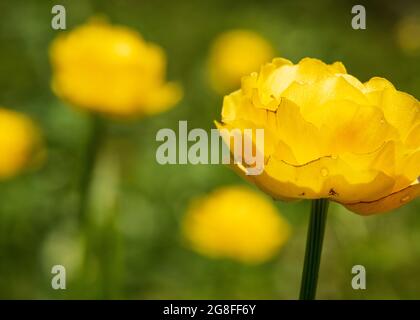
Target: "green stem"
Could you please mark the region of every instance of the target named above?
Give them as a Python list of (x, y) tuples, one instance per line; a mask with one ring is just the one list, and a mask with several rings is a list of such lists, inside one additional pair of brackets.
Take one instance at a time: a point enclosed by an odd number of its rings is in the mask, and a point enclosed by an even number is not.
[(306, 247), (304, 265), (303, 269), (300, 296), (300, 300), (314, 300), (316, 295), (317, 283), (321, 257), (324, 234), (326, 222), (329, 203), (328, 199), (318, 199), (312, 201), (310, 220), (308, 230)]
[(80, 288), (80, 295), (76, 298), (90, 298), (94, 297), (104, 299), (108, 299), (118, 297), (119, 292), (120, 276), (121, 252), (119, 236), (116, 226), (116, 208), (107, 208), (113, 212), (102, 212), (100, 216), (104, 219), (93, 219), (90, 210), (95, 208), (91, 207), (91, 201), (92, 184), (94, 183), (96, 166), (103, 164), (103, 158), (99, 158), (99, 154), (102, 150), (107, 136), (107, 121), (94, 115), (89, 115), (89, 132), (85, 149), (84, 166), (81, 174), (79, 214), (79, 223), (85, 242)]
[(94, 115), (89, 115), (89, 130), (84, 157), (84, 164), (81, 175), (80, 184), (80, 197), (78, 217), (79, 224), (82, 229), (88, 228), (89, 222), (88, 212), (89, 210), (89, 204), (90, 192), (96, 160), (98, 153), (102, 143), (104, 129), (100, 119)]
[(80, 178), (79, 192), (78, 224), (84, 239), (85, 248), (84, 246), (82, 272), (80, 281), (80, 293), (82, 297), (88, 297), (90, 292), (92, 292), (92, 279), (94, 279), (94, 275), (91, 270), (92, 268), (92, 258), (95, 254), (95, 229), (92, 224), (93, 222), (89, 214), (92, 182), (93, 182), (95, 166), (99, 151), (102, 145), (104, 128), (102, 120), (95, 115), (89, 114), (88, 132), (83, 159), (83, 165)]

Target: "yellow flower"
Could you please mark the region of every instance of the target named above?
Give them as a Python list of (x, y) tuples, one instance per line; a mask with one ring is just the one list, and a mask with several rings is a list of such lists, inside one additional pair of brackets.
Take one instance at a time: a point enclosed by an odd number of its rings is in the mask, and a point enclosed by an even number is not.
[(305, 58), (295, 65), (285, 59), (278, 58), (262, 67), (259, 73), (254, 73), (243, 78), (241, 89), (225, 97), (220, 128), (263, 128), (265, 133), (264, 157), (265, 163), (262, 175), (246, 177), (273, 197), (284, 200), (327, 198), (343, 204), (354, 212), (367, 215), (392, 210), (418, 197), (420, 193), (420, 185), (417, 179), (420, 175), (420, 104), (412, 95), (396, 90), (387, 79), (375, 77), (364, 83), (348, 73), (342, 63), (338, 62), (328, 65), (317, 59)]
[(274, 56), (274, 51), (271, 45), (263, 38), (255, 32), (244, 30), (233, 30), (221, 34), (214, 42), (211, 49), (208, 64), (208, 70), (210, 77), (210, 82), (214, 90), (220, 94), (224, 94), (236, 88), (240, 85), (240, 81), (241, 77), (259, 69), (262, 64), (270, 61)]
[(139, 33), (126, 27), (114, 26), (99, 20), (93, 20), (88, 23), (77, 28), (71, 32), (60, 36), (51, 44), (50, 53), (53, 70), (53, 89), (57, 95), (75, 106), (89, 110), (119, 117), (138, 115), (148, 115), (164, 111), (174, 105), (180, 98), (182, 94), (179, 85), (172, 83), (165, 83), (166, 61), (165, 54), (159, 46), (144, 41)]
[(39, 150), (39, 133), (32, 121), (26, 116), (20, 113), (0, 108), (0, 179), (6, 179), (16, 175), (31, 164), (34, 159), (34, 152)]
[(271, 202), (263, 196), (242, 186), (231, 186), (218, 189), (211, 194), (192, 203), (185, 217), (183, 224), (183, 231), (193, 248), (198, 252), (204, 255), (215, 258), (229, 258), (247, 263), (260, 263), (272, 258), (288, 239), (290, 232), (289, 224), (281, 217)]

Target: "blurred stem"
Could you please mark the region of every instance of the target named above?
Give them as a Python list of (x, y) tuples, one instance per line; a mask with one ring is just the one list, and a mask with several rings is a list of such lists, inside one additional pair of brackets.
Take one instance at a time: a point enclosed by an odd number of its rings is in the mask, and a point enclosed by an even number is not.
[(92, 294), (96, 296), (105, 292), (107, 280), (103, 278), (104, 270), (105, 266), (101, 265), (101, 251), (99, 245), (101, 243), (102, 231), (96, 224), (90, 213), (92, 188), (94, 180), (95, 168), (99, 159), (99, 155), (105, 139), (106, 123), (100, 118), (93, 114), (88, 114), (88, 130), (83, 161), (83, 165), (80, 180), (80, 199), (78, 217), (79, 226), (84, 238), (84, 248), (81, 281), (81, 291), (80, 293), (83, 297), (92, 298)]
[[(85, 148), (84, 164), (81, 175), (80, 183), (80, 204), (78, 217), (79, 221), (79, 226), (84, 238), (84, 248), (82, 270), (80, 282), (81, 290), (79, 294), (83, 297), (90, 298), (110, 299), (118, 297), (120, 281), (122, 256), (119, 233), (117, 227), (117, 207), (104, 207), (101, 201), (102, 206), (98, 209), (97, 206), (92, 207), (91, 203), (92, 199), (92, 192), (98, 192), (98, 187), (94, 181), (95, 179), (100, 177), (101, 184), (106, 183), (108, 188), (113, 188), (109, 184), (109, 177), (105, 176), (103, 171), (115, 170), (115, 167), (104, 166), (104, 162), (107, 158), (104, 154), (104, 147), (107, 137), (107, 124), (106, 120), (90, 113), (89, 118), (89, 131)], [(97, 172), (98, 177), (95, 176)]]
[(89, 225), (90, 223), (88, 214), (90, 194), (96, 160), (103, 141), (104, 125), (99, 117), (90, 113), (89, 118), (89, 131), (85, 151), (84, 159), (80, 182), (80, 199), (78, 216), (79, 224), (82, 229), (89, 229)]
[(310, 220), (308, 230), (305, 255), (300, 294), (300, 300), (314, 300), (316, 295), (317, 284), (322, 250), (324, 234), (326, 222), (329, 203), (329, 199), (317, 199), (312, 201)]

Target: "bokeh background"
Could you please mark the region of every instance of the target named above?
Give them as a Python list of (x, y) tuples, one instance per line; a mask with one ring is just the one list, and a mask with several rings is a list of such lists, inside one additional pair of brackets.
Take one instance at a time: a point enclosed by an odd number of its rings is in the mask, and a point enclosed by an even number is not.
[[(81, 229), (77, 225), (78, 186), (83, 164), (88, 122), (86, 115), (70, 108), (53, 95), (50, 87), (51, 71), (48, 56), (49, 43), (61, 32), (51, 29), (51, 9), (56, 1), (20, 1), (2, 0), (0, 7), (0, 105), (29, 114), (42, 128), (48, 151), (47, 160), (41, 167), (10, 180), (0, 182), (0, 298), (52, 298), (199, 299), (203, 298), (292, 299), (298, 298), (308, 220), (309, 202), (275, 204), (293, 227), (292, 237), (270, 262), (254, 266), (227, 260), (208, 259), (190, 250), (180, 231), (180, 225), (190, 200), (225, 185), (245, 183), (226, 166), (189, 165), (161, 166), (155, 160), (157, 130), (165, 127), (177, 129), (178, 120), (188, 120), (189, 128), (212, 128), (214, 119), (219, 119), (223, 99), (209, 88), (205, 67), (209, 48), (213, 39), (222, 32), (234, 28), (244, 28), (258, 32), (273, 44), (277, 54), (295, 62), (306, 56), (319, 58), (327, 62), (343, 61), (350, 73), (365, 81), (374, 75), (387, 77), (400, 89), (420, 98), (420, 36), (418, 27), (404, 27), (404, 21), (420, 22), (419, 2), (382, 0), (364, 2), (323, 0), (319, 1), (183, 1), (131, 1), (127, 0), (101, 1), (61, 0), (67, 11), (67, 28), (71, 29), (97, 14), (105, 14), (112, 23), (129, 26), (141, 32), (145, 39), (161, 44), (168, 56), (168, 79), (182, 82), (185, 92), (183, 100), (173, 109), (160, 115), (131, 122), (111, 122), (107, 132), (107, 143), (95, 174), (99, 177), (90, 210), (100, 234), (88, 277), (83, 277)], [(420, 299), (420, 204), (418, 200), (389, 214), (362, 218), (337, 205), (332, 205), (328, 220), (317, 297), (327, 299)], [(51, 266), (60, 263), (67, 268), (67, 290), (51, 289)], [(367, 30), (351, 29), (351, 6), (364, 3), (367, 11)], [(365, 265), (367, 272), (367, 289), (356, 291), (351, 288), (351, 267), (357, 264)]]

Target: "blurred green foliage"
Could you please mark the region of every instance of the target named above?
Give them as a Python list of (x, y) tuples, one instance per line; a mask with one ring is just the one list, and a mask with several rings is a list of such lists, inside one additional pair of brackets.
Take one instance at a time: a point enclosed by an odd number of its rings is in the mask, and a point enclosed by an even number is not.
[[(129, 123), (115, 122), (109, 124), (106, 145), (96, 172), (100, 182), (93, 200), (92, 213), (101, 231), (94, 249), (97, 255), (91, 265), (90, 279), (81, 278), (83, 242), (77, 222), (78, 183), (83, 164), (83, 155), (89, 122), (86, 115), (71, 109), (53, 95), (50, 89), (49, 43), (59, 32), (50, 28), (52, 1), (20, 1), (2, 0), (0, 8), (0, 104), (29, 114), (41, 125), (48, 149), (48, 160), (41, 169), (0, 184), (0, 298), (129, 298), (239, 298), (294, 299), (298, 297), (309, 209), (309, 202), (276, 204), (295, 229), (291, 239), (273, 261), (259, 266), (246, 266), (228, 261), (209, 260), (189, 250), (179, 232), (180, 222), (190, 199), (226, 184), (245, 183), (227, 167), (197, 165), (160, 166), (155, 162), (156, 133), (161, 127), (177, 128), (178, 120), (189, 120), (189, 127), (213, 128), (213, 120), (219, 119), (222, 98), (211, 92), (206, 79), (205, 66), (207, 52), (212, 39), (221, 32), (233, 28), (253, 29), (271, 41), (278, 54), (296, 62), (307, 55), (329, 62), (343, 60), (349, 72), (364, 81), (375, 75), (387, 77), (401, 90), (420, 96), (419, 55), (405, 55), (395, 40), (395, 26), (404, 15), (420, 10), (414, 1), (371, 1), (365, 4), (367, 12), (367, 30), (351, 29), (351, 1), (228, 1), (224, 0), (202, 1), (134, 1), (124, 0), (102, 1), (62, 0), (67, 12), (67, 28), (71, 29), (96, 14), (105, 14), (111, 22), (129, 26), (141, 32), (145, 38), (164, 46), (168, 56), (169, 79), (182, 81), (186, 95), (178, 106), (165, 114)], [(329, 216), (319, 282), (318, 297), (332, 299), (420, 298), (420, 202), (416, 201), (392, 213), (365, 218), (358, 216), (337, 205), (332, 206)], [(67, 290), (51, 290), (51, 266), (63, 263), (67, 268)], [(367, 291), (356, 291), (351, 288), (351, 267), (358, 263), (367, 268)], [(121, 173), (118, 179), (108, 173), (116, 167)]]

